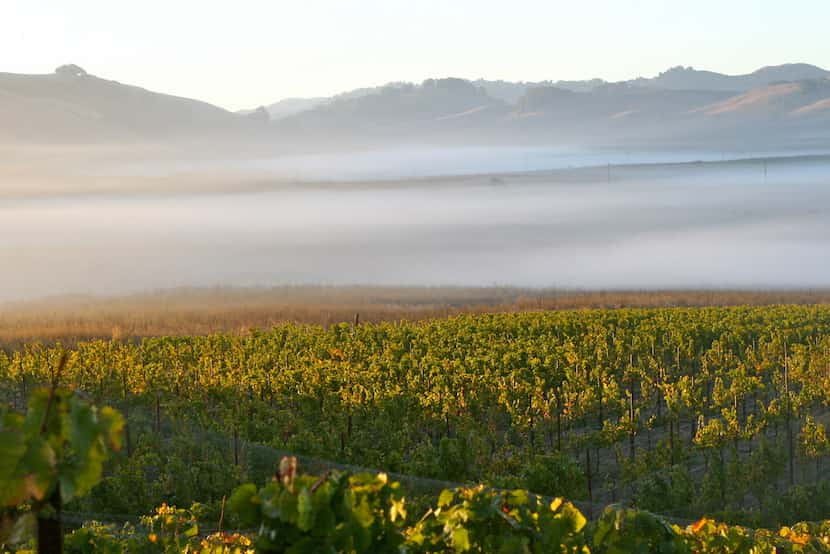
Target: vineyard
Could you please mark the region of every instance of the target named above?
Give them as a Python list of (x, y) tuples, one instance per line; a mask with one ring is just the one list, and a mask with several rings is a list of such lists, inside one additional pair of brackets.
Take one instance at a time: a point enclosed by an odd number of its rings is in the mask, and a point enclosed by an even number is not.
[[(239, 536), (267, 551), (283, 552), (291, 545), (266, 542), (312, 533), (320, 507), (336, 500), (338, 508), (321, 517), (338, 530), (339, 521), (376, 522), (338, 544), (335, 531), (324, 533), (327, 543), (296, 552), (472, 551), (477, 552), (602, 552), (659, 551), (744, 552), (753, 544), (767, 545), (755, 551), (823, 551), (827, 524), (793, 524), (830, 518), (830, 481), (824, 478), (830, 447), (825, 427), (830, 421), (830, 306), (774, 306), (770, 307), (634, 309), (467, 315), (410, 323), (339, 324), (327, 327), (286, 324), (250, 333), (80, 342), (69, 347), (33, 344), (0, 352), (0, 396), (12, 412), (24, 413), (35, 392), (52, 383), (60, 366), (60, 384), (95, 406), (112, 406), (124, 417), (120, 448), (103, 465), (100, 483), (66, 503), (65, 512), (110, 523), (76, 530), (72, 535), (120, 535), (122, 528), (171, 514), (202, 523), (199, 538), (222, 527), (250, 532)], [(277, 480), (260, 490), (246, 482), (267, 483), (282, 455), (296, 456), (317, 478), (280, 470)], [(352, 465), (389, 473), (401, 484), (372, 475), (323, 471)], [(277, 514), (265, 508), (292, 499), (300, 503)], [(196, 508), (159, 513), (156, 506), (192, 506)], [(279, 524), (281, 530), (263, 539), (262, 529)], [(779, 532), (749, 531), (749, 527), (775, 528)]]

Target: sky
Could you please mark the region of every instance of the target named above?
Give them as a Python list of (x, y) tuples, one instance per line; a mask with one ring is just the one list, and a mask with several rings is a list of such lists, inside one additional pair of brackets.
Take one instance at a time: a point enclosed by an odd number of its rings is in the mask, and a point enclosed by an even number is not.
[(653, 76), (670, 67), (680, 65), (734, 74), (749, 72), (765, 65), (804, 61), (830, 69), (830, 41), (826, 40), (830, 3), (826, 0), (500, 0), (234, 0), (145, 0), (132, 2), (105, 0), (0, 0), (0, 72), (49, 73), (60, 64), (76, 63), (92, 74), (162, 92), (197, 98), (234, 110), (267, 104), (283, 98), (321, 96), (393, 81), (419, 81), (432, 77), (482, 78), (529, 81), (598, 78), (614, 80)]

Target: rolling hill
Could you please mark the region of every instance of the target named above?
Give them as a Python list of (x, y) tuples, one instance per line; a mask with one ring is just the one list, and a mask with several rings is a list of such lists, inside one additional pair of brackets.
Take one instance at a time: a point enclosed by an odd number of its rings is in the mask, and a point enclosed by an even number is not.
[[(760, 68), (752, 73), (741, 75), (730, 75), (680, 66), (673, 67), (652, 78), (641, 77), (616, 83), (610, 83), (602, 79), (525, 82), (479, 79), (470, 82), (482, 89), (491, 97), (514, 106), (530, 88), (554, 87), (577, 92), (589, 92), (612, 85), (622, 88), (711, 91), (738, 93), (780, 82), (830, 78), (830, 71), (809, 64), (795, 63)], [(391, 83), (383, 86), (357, 89), (331, 97), (301, 98), (289, 98), (271, 104), (266, 107), (274, 120), (331, 104), (339, 99), (365, 96), (381, 92), (386, 88), (403, 84)]]
[(239, 137), (257, 131), (257, 126), (249, 119), (204, 102), (155, 92), (90, 75), (77, 66), (63, 66), (51, 74), (31, 75), (0, 73), (0, 138), (26, 142), (62, 142), (67, 141), (138, 140), (168, 138), (190, 138), (219, 134)]
[(100, 143), (186, 141), (245, 141), (259, 143), (266, 151), (412, 143), (493, 144), (580, 144), (634, 141), (646, 144), (663, 144), (669, 141), (765, 141), (773, 148), (793, 140), (830, 141), (830, 72), (805, 63), (766, 67), (749, 74), (732, 76), (677, 66), (652, 78), (609, 83), (598, 80), (523, 83), (452, 78), (428, 79), (419, 84), (397, 83), (354, 90), (333, 97), (285, 100), (248, 113), (236, 113), (196, 100), (163, 94), (90, 75), (77, 66), (64, 66), (48, 76), (0, 73), (0, 141), (30, 143)]
[(781, 82), (821, 79), (830, 77), (830, 72), (809, 64), (798, 63), (764, 67), (749, 74), (741, 75), (728, 75), (679, 66), (670, 69), (651, 79), (638, 79), (628, 82), (632, 85), (671, 90), (698, 90), (744, 92), (751, 89), (764, 87)]

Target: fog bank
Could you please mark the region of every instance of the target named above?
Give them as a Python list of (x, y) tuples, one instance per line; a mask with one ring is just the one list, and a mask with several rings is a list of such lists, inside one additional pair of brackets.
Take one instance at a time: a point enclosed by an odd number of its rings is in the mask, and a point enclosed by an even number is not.
[(0, 299), (8, 300), (67, 293), (113, 294), (179, 286), (314, 284), (489, 285), (586, 288), (817, 287), (830, 284), (830, 182), (830, 161), (825, 158), (672, 165), (618, 166), (579, 170), (394, 181), (335, 183), (216, 194), (105, 194), (5, 197), (0, 208)]

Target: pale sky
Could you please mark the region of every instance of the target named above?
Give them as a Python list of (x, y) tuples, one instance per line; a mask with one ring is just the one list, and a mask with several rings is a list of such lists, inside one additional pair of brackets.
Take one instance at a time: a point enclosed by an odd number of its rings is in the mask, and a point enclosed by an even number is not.
[(163, 92), (202, 99), (230, 109), (254, 107), (288, 97), (328, 95), (364, 86), (445, 76), (532, 81), (601, 77), (611, 81), (656, 74), (676, 64), (734, 74), (749, 72), (765, 65), (804, 61), (830, 69), (829, 0), (431, 0), (233, 0), (0, 0), (0, 72), (47, 73), (63, 63), (76, 63), (93, 74)]

